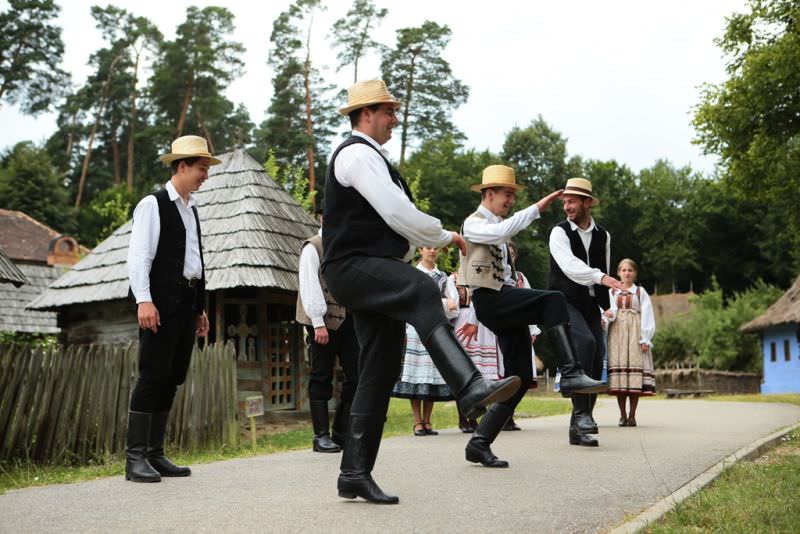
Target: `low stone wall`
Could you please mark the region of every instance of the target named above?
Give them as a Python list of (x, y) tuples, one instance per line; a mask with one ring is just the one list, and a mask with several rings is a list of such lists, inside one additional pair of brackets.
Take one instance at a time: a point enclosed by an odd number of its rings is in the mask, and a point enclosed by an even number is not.
[(682, 389), (686, 390), (701, 389), (713, 390), (718, 393), (733, 394), (760, 393), (760, 387), (762, 380), (761, 375), (754, 373), (722, 371), (692, 368), (684, 369), (656, 369), (656, 387), (659, 392), (669, 389)]

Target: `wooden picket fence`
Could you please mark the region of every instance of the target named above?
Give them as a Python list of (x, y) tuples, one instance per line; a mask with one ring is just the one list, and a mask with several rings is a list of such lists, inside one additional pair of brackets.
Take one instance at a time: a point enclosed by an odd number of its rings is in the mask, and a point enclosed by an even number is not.
[[(128, 408), (131, 391), (137, 377), (138, 346), (133, 343), (126, 346), (87, 345), (63, 347), (33, 347), (25, 345), (0, 345), (0, 460), (19, 458), (39, 462), (78, 463), (122, 453), (125, 447)], [(236, 444), (238, 437), (235, 348), (230, 344), (195, 349), (186, 382), (178, 391), (168, 425), (168, 441), (182, 448)]]

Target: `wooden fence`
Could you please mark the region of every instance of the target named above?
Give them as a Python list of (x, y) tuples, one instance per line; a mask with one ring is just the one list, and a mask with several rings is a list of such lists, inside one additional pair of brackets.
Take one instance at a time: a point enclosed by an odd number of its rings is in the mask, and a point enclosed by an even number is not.
[[(41, 462), (81, 462), (123, 452), (125, 447), (128, 408), (131, 391), (137, 377), (137, 344), (124, 346), (79, 345), (66, 347), (33, 347), (21, 345), (0, 345), (0, 460), (20, 458)], [(168, 425), (168, 441), (183, 448), (236, 443), (238, 438), (235, 350), (232, 344), (195, 349), (186, 382), (178, 391)]]

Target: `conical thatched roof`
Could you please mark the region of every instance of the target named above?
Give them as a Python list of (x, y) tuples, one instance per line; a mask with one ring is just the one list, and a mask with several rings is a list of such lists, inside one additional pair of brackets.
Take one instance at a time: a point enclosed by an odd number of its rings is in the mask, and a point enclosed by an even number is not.
[(800, 276), (798, 276), (790, 289), (765, 311), (765, 313), (740, 327), (740, 330), (744, 332), (757, 332), (773, 326), (795, 323), (800, 324)]
[(27, 283), (25, 276), (19, 269), (10, 259), (2, 248), (0, 248), (0, 283), (10, 283), (17, 287)]
[[(241, 149), (218, 156), (222, 163), (211, 168), (208, 180), (195, 195), (198, 203), (208, 290), (241, 287), (267, 287), (296, 291), (298, 286), (297, 267), (301, 243), (319, 230), (316, 221), (300, 207), (292, 197), (268, 176), (259, 163)], [(129, 285), (126, 260), (132, 222), (128, 221), (68, 272), (53, 283), (46, 292), (28, 307), (36, 309), (52, 309), (74, 304), (127, 298)]]

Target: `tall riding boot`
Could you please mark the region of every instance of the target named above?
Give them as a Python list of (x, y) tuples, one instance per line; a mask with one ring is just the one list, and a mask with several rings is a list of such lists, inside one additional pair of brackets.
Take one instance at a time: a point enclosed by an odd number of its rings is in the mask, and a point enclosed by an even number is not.
[(378, 452), (385, 419), (383, 413), (351, 414), (341, 464), (341, 469), (337, 483), (338, 493), (340, 497), (351, 499), (359, 497), (376, 504), (397, 504), (400, 499), (396, 496), (391, 496), (384, 493), (372, 478), (371, 474)]
[(329, 430), (329, 422), (328, 403), (326, 400), (318, 401), (310, 401), (310, 411), (314, 435), (313, 442), (313, 449), (315, 452), (330, 453), (336, 453), (342, 450), (331, 438)]
[(595, 434), (599, 434), (599, 429), (597, 423), (593, 416), (593, 411), (597, 401), (598, 395), (596, 394), (588, 395), (590, 399), (589, 408), (588, 416), (589, 414), (589, 419), (591, 423), (591, 427), (588, 433)]
[(589, 418), (589, 400), (588, 395), (577, 395), (572, 397), (573, 410), (570, 422), (569, 435), (569, 441), (571, 445), (594, 446), (598, 446), (598, 441), (589, 435), (589, 433), (586, 429), (590, 423)]
[(483, 413), (488, 405), (506, 400), (519, 391), (521, 380), (516, 376), (509, 377), (502, 380), (491, 381), (485, 380), (454, 335), (452, 327), (448, 324), (436, 327), (426, 341), (425, 346), (434, 363), (450, 389), (456, 397), (458, 406), (467, 418), (476, 419)]
[(576, 356), (568, 324), (564, 323), (553, 327), (550, 331), (555, 339), (555, 345), (558, 356), (558, 364), (561, 372), (560, 387), (561, 393), (565, 395), (574, 394), (585, 394), (601, 392), (607, 390), (607, 384), (593, 379), (586, 375)]
[(344, 448), (351, 405), (351, 401), (340, 400), (335, 412), (334, 417), (332, 431), (332, 441), (342, 449)]
[(183, 466), (177, 466), (165, 457), (164, 446), (166, 428), (169, 412), (155, 412), (152, 417), (151, 427), (147, 450), (147, 459), (151, 466), (163, 476), (168, 477), (185, 477), (191, 475), (191, 468)]
[(151, 426), (152, 414), (141, 412), (129, 411), (126, 456), (126, 479), (135, 482), (161, 482), (161, 475), (152, 467), (147, 458), (147, 448)]
[(507, 461), (499, 460), (492, 452), (490, 446), (491, 445), (506, 422), (513, 414), (514, 409), (509, 406), (501, 404), (493, 404), (488, 410), (481, 420), (476, 429), (473, 436), (468, 443), (465, 450), (466, 460), (475, 463), (480, 463), (486, 467), (503, 468), (510, 466)]

